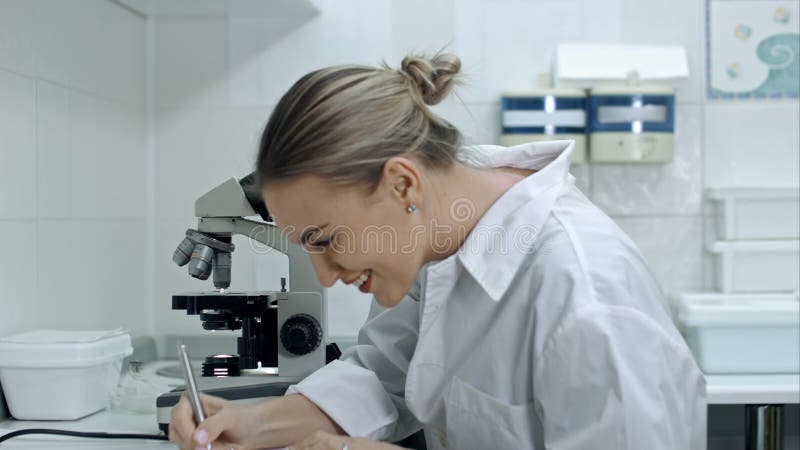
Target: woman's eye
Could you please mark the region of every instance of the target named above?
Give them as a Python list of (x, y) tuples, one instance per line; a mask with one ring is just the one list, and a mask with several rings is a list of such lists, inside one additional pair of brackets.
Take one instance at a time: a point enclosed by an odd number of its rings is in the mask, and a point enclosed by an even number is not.
[(329, 246), (330, 244), (330, 239), (324, 239), (326, 240), (321, 240), (314, 243), (313, 246), (313, 247), (324, 248)]

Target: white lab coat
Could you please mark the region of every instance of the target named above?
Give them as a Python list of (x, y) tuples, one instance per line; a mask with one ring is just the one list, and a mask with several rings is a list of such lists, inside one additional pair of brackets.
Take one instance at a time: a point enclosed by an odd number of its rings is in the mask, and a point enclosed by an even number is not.
[(374, 304), (368, 320), (359, 333), (359, 344), (288, 391), (307, 396), (351, 435), (380, 440), (398, 440), (424, 427), (428, 449), (570, 449), (690, 450), (706, 448), (705, 380), (672, 322), (658, 286), (632, 241), (574, 186), (574, 177), (568, 173), (573, 145), (570, 140), (527, 144), (510, 148), (486, 147), (488, 167), (506, 166), (539, 170), (516, 184), (492, 205), (455, 255), (426, 265), (408, 295), (394, 308), (384, 309)]

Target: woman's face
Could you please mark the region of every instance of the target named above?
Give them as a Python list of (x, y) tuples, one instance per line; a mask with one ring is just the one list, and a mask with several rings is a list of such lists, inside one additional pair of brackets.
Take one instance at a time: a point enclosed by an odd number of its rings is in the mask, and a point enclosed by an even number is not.
[(409, 290), (424, 261), (424, 229), (418, 213), (407, 212), (408, 200), (398, 193), (402, 186), (382, 182), (373, 193), (367, 194), (358, 189), (341, 187), (314, 175), (305, 175), (271, 184), (263, 190), (264, 199), (275, 222), (291, 241), (307, 250), (321, 285), (329, 287), (339, 280), (375, 297), (378, 303), (386, 307), (396, 306)]

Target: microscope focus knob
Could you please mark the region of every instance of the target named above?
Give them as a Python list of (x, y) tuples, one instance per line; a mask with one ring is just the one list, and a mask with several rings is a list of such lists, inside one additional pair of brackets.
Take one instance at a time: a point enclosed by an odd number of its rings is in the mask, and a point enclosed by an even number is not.
[(287, 319), (281, 328), (280, 335), (280, 341), (284, 348), (290, 353), (296, 355), (304, 355), (310, 353), (318, 348), (322, 341), (322, 328), (317, 319), (310, 315), (306, 314), (296, 314)]

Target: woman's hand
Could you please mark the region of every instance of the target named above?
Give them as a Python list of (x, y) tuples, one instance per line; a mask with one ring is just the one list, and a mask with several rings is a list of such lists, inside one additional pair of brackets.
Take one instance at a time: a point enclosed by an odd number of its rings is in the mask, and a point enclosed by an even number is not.
[(362, 438), (355, 438), (332, 434), (322, 431), (317, 432), (289, 448), (289, 450), (400, 450), (402, 447), (384, 443), (372, 441)]
[(212, 443), (213, 449), (230, 450), (245, 450), (283, 447), (292, 442), (297, 442), (319, 430), (335, 435), (343, 435), (344, 431), (315, 404), (302, 395), (294, 394), (245, 405), (236, 404), (217, 397), (200, 394), (201, 402), (207, 419), (197, 427), (194, 421), (193, 412), (187, 397), (183, 395), (172, 411), (172, 415), (169, 427), (169, 438), (183, 450), (193, 450), (197, 448), (207, 448), (207, 443)]
[(200, 394), (201, 402), (207, 419), (199, 426), (195, 426), (194, 416), (188, 399), (184, 393), (178, 403), (173, 409), (169, 429), (169, 439), (178, 445), (181, 450), (192, 450), (198, 448), (206, 448), (209, 442), (213, 444), (213, 448), (242, 450), (260, 448), (257, 442), (258, 433), (261, 428), (258, 423), (260, 415), (254, 405), (239, 405), (216, 397)]

